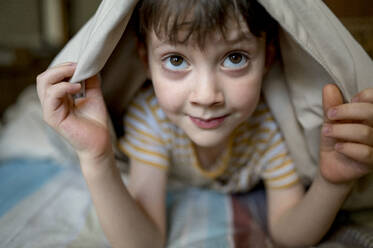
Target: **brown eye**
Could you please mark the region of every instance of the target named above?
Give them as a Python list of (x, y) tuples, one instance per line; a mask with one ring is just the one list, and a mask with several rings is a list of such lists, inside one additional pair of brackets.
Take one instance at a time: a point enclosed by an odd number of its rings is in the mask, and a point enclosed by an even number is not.
[(229, 60), (234, 64), (238, 64), (242, 61), (243, 57), (241, 54), (237, 53), (234, 53), (229, 55)]
[(166, 69), (173, 71), (183, 71), (188, 69), (189, 65), (187, 61), (183, 56), (175, 54), (173, 54), (163, 59), (163, 67)]
[(238, 52), (234, 52), (226, 56), (222, 64), (225, 68), (230, 69), (238, 69), (243, 68), (248, 65), (249, 59), (245, 54)]
[(170, 56), (170, 63), (174, 66), (179, 66), (183, 63), (184, 59), (180, 56)]

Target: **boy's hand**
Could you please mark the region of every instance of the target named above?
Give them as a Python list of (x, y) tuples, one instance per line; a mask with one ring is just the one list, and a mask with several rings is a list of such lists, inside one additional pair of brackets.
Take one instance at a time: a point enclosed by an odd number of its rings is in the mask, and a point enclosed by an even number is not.
[(373, 168), (373, 88), (363, 90), (353, 98), (352, 103), (343, 104), (343, 99), (341, 93), (336, 85), (329, 84), (324, 87), (323, 92), (323, 106), (325, 119), (321, 134), (320, 155), (320, 168), (322, 176), (331, 183), (339, 184), (340, 183), (349, 183), (371, 172)]
[(66, 79), (72, 76), (75, 70), (76, 65), (73, 63), (66, 63), (49, 69), (44, 72), (37, 77), (37, 91), (42, 107), (44, 120), (72, 144), (81, 159), (98, 159), (110, 150), (111, 146), (108, 128), (108, 118), (100, 86), (100, 80), (97, 75), (85, 81), (86, 85), (86, 97), (74, 101), (71, 95), (79, 92), (81, 85), (67, 82)]

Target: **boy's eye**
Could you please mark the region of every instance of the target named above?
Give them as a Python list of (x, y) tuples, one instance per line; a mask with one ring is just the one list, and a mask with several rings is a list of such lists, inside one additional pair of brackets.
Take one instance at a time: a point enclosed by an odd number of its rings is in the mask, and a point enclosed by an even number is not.
[(167, 69), (174, 70), (182, 70), (187, 68), (188, 66), (188, 64), (182, 56), (176, 55), (171, 55), (164, 60), (164, 64)]
[(224, 59), (223, 64), (224, 67), (232, 69), (238, 69), (243, 67), (246, 65), (248, 61), (248, 57), (245, 55), (241, 53), (236, 52), (230, 54)]
[(170, 59), (170, 63), (175, 66), (180, 66), (182, 64), (183, 60), (184, 59), (179, 56), (171, 56)]

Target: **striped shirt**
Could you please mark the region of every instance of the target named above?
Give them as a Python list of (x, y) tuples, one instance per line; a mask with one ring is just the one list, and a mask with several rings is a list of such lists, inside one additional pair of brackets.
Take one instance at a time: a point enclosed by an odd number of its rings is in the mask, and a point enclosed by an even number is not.
[(125, 131), (125, 136), (120, 139), (119, 144), (121, 150), (131, 159), (139, 161), (144, 164), (166, 170), (170, 177), (195, 186), (208, 187), (223, 192), (242, 192), (250, 190), (262, 179), (267, 188), (284, 188), (289, 187), (299, 181), (293, 162), (290, 157), (285, 142), (279, 129), (264, 101), (260, 101), (252, 116), (245, 122), (239, 125), (230, 136), (229, 144), (212, 168), (206, 169), (200, 166), (194, 146), (183, 130), (170, 122), (160, 107), (152, 87), (148, 86), (138, 92), (130, 104), (124, 119)]

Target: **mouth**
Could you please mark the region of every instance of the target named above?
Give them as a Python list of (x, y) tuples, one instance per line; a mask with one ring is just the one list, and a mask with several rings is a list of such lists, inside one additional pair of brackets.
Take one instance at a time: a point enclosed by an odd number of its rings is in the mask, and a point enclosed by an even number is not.
[(206, 119), (190, 116), (189, 117), (194, 124), (198, 127), (202, 129), (212, 129), (217, 128), (222, 125), (222, 124), (224, 121), (229, 115), (228, 114), (223, 116)]

